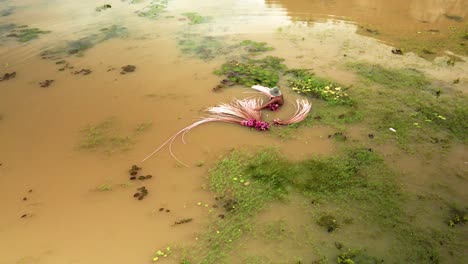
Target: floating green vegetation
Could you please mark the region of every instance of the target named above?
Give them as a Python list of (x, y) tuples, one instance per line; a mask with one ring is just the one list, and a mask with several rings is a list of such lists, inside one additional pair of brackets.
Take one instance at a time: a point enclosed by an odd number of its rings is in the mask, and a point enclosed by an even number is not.
[(81, 131), (82, 137), (79, 146), (81, 149), (93, 151), (102, 150), (107, 153), (110, 154), (120, 151), (126, 151), (131, 149), (136, 142), (136, 138), (143, 130), (138, 131), (137, 129), (141, 127), (141, 125), (139, 125), (133, 134), (127, 135), (123, 135), (115, 119), (114, 118), (110, 118), (96, 125), (90, 125)]
[(349, 96), (346, 92), (347, 89), (343, 88), (339, 85), (322, 78), (319, 78), (310, 73), (304, 71), (298, 71), (292, 73), (296, 76), (290, 80), (289, 83), (290, 88), (297, 93), (306, 95), (321, 99), (322, 99), (333, 104), (344, 104), (350, 105), (353, 103)]
[(105, 184), (100, 185), (97, 189), (102, 192), (111, 191), (112, 189), (112, 185), (107, 183)]
[(147, 6), (141, 10), (137, 12), (140, 17), (146, 17), (151, 19), (155, 19), (159, 17), (160, 15), (166, 11), (169, 0), (158, 0), (156, 1), (152, 1), (150, 5)]
[(384, 86), (386, 87), (393, 88), (407, 89), (414, 88), (424, 88), (430, 84), (430, 81), (426, 78), (424, 74), (419, 71), (415, 69), (387, 69), (379, 65), (373, 65), (365, 63), (354, 63), (349, 65), (349, 67), (355, 70), (358, 74), (366, 79)]
[(231, 61), (226, 63), (221, 66), (221, 69), (215, 71), (214, 73), (218, 75), (225, 75), (232, 82), (250, 87), (257, 84), (269, 87), (276, 86), (279, 80), (280, 75), (287, 67), (282, 63), (284, 59), (276, 57), (268, 56), (262, 59), (255, 59), (245, 58), (241, 61)]
[[(227, 157), (221, 160), (211, 172), (210, 179), (210, 188), (217, 195), (222, 195), (225, 203), (229, 204), (226, 216), (210, 225), (209, 229), (202, 237), (200, 246), (205, 250), (195, 249), (193, 254), (189, 254), (185, 257), (196, 263), (223, 263), (233, 245), (244, 233), (249, 232), (253, 216), (268, 202), (280, 199), (293, 192), (299, 192), (316, 200), (335, 202), (344, 206), (355, 205), (362, 213), (379, 224), (383, 227), (390, 227), (399, 221), (402, 212), (398, 186), (394, 180), (393, 175), (385, 165), (379, 155), (366, 149), (356, 148), (345, 151), (342, 155), (328, 158), (316, 158), (299, 162), (290, 162), (273, 150), (266, 150), (250, 155), (236, 151)], [(281, 224), (272, 226), (271, 234), (275, 237), (281, 236), (285, 228)]]
[(219, 56), (227, 54), (231, 52), (231, 48), (224, 43), (221, 38), (210, 36), (202, 36), (198, 34), (183, 34), (179, 39), (178, 46), (184, 54), (186, 54), (207, 61), (211, 60)]
[(123, 38), (128, 36), (128, 32), (127, 28), (122, 26), (117, 25), (113, 25), (109, 27), (101, 28), (97, 33), (75, 40), (70, 41), (66, 44), (61, 46), (44, 51), (40, 56), (47, 57), (70, 55), (82, 56), (85, 51), (93, 47), (98, 44), (110, 39), (115, 38)]
[(206, 16), (202, 16), (199, 14), (195, 12), (188, 12), (182, 14), (190, 20), (190, 25), (200, 24), (208, 22), (211, 20), (211, 17)]
[(257, 53), (269, 51), (273, 50), (273, 48), (269, 46), (268, 45), (266, 42), (257, 42), (250, 40), (244, 40), (239, 44), (245, 48), (245, 50), (251, 53)]
[(23, 26), (17, 27), (13, 24), (8, 24), (1, 30), (4, 30), (8, 28), (12, 29), (10, 34), (6, 36), (16, 38), (17, 41), (22, 42), (26, 42), (39, 38), (40, 35), (50, 33), (50, 31), (44, 31), (37, 28), (28, 28), (27, 26)]

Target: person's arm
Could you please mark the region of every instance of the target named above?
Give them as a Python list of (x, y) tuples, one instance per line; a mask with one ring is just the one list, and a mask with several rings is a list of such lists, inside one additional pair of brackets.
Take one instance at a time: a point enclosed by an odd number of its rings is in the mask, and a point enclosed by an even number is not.
[(278, 99), (276, 97), (272, 99), (265, 104), (259, 107), (258, 107), (254, 109), (258, 111), (266, 108), (271, 104), (277, 102)]

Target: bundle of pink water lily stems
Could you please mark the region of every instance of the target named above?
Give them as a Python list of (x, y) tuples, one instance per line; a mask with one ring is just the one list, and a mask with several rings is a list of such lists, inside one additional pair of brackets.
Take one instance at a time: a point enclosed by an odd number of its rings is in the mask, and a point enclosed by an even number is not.
[[(253, 98), (240, 100), (235, 98), (230, 104), (222, 104), (206, 109), (209, 115), (179, 131), (170, 138), (145, 158), (141, 161), (143, 162), (152, 156), (168, 143), (169, 145), (169, 150), (173, 158), (182, 164), (186, 165), (178, 159), (172, 152), (172, 144), (176, 138), (180, 135), (184, 144), (185, 144), (185, 135), (192, 129), (202, 124), (213, 122), (221, 122), (237, 124), (248, 127), (254, 128), (259, 131), (265, 131), (270, 129), (270, 124), (261, 119), (262, 112), (255, 109), (263, 104), (263, 100), (259, 98)], [(276, 125), (287, 125), (303, 121), (307, 116), (311, 109), (311, 105), (306, 99), (298, 100), (296, 102), (296, 111), (290, 119), (286, 120), (274, 119), (273, 122)], [(254, 85), (252, 88), (270, 97), (270, 89), (266, 87), (258, 85)], [(273, 111), (277, 111), (277, 107), (269, 108)]]

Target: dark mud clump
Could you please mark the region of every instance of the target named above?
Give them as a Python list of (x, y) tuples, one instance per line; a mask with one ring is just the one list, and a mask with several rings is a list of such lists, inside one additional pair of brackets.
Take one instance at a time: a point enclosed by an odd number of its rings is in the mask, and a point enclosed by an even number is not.
[(384, 263), (384, 259), (379, 259), (368, 255), (364, 250), (351, 250), (351, 249), (347, 251), (349, 252), (344, 252), (338, 255), (337, 262), (339, 264), (346, 264), (369, 263), (375, 264)]
[(88, 75), (93, 72), (89, 69), (84, 69), (84, 68), (78, 71), (74, 71), (73, 74), (77, 75), (80, 74), (84, 75)]
[(444, 14), (444, 16), (448, 19), (458, 22), (463, 22), (463, 17), (456, 15), (448, 14)]
[(2, 76), (4, 77), (0, 77), (0, 81), (3, 81), (12, 79), (16, 77), (16, 72), (12, 72), (10, 73), (6, 73)]
[(45, 88), (50, 86), (54, 81), (55, 80), (46, 80), (44, 81), (39, 83), (40, 85), (40, 87)]
[(122, 70), (121, 70), (120, 74), (124, 74), (134, 72), (136, 70), (136, 66), (132, 65), (129, 65), (121, 67)]
[(338, 228), (338, 224), (334, 216), (328, 214), (320, 217), (317, 221), (317, 223), (318, 225), (326, 228), (327, 232), (332, 232)]
[(400, 49), (392, 49), (391, 52), (396, 55), (403, 55), (403, 51)]
[(138, 188), (137, 189), (138, 192), (133, 195), (133, 197), (138, 198), (136, 199), (141, 200), (145, 198), (148, 194), (148, 191), (145, 186)]
[(233, 86), (237, 83), (231, 81), (228, 79), (225, 79), (221, 80), (220, 84), (219, 84), (213, 88), (213, 91), (217, 91), (221, 89), (226, 87), (227, 86)]
[(341, 132), (336, 132), (336, 133), (328, 135), (328, 138), (333, 138), (338, 141), (342, 141), (343, 142), (347, 140), (347, 136), (345, 135)]
[(112, 6), (110, 4), (107, 4), (103, 5), (98, 7), (97, 6), (95, 10), (98, 12), (100, 12), (104, 10), (110, 9)]
[(231, 212), (236, 210), (236, 207), (238, 203), (239, 202), (233, 199), (229, 199), (227, 200), (226, 200), (223, 206), (224, 208), (227, 212)]
[(174, 225), (178, 225), (188, 223), (193, 221), (193, 219), (191, 218), (185, 218), (187, 219), (182, 219), (180, 220), (175, 222)]

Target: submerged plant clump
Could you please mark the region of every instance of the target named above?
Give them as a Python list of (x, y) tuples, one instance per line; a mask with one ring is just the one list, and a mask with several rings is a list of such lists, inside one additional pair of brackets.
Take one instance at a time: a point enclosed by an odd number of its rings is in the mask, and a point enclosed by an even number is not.
[(257, 42), (250, 40), (244, 40), (239, 44), (245, 48), (245, 50), (251, 53), (256, 53), (270, 51), (274, 49), (268, 45), (266, 42)]
[(203, 16), (195, 12), (188, 12), (182, 14), (190, 20), (190, 25), (200, 24), (205, 23), (211, 20), (211, 17)]
[(286, 66), (282, 63), (284, 59), (276, 57), (268, 56), (262, 59), (245, 59), (242, 61), (231, 61), (222, 65), (220, 69), (215, 71), (215, 74), (220, 75), (225, 75), (232, 82), (250, 87), (254, 85), (260, 85), (270, 87), (276, 86), (279, 80), (280, 73), (286, 69)]
[(138, 16), (143, 17), (154, 19), (158, 18), (162, 13), (166, 11), (169, 0), (157, 0), (152, 2), (147, 6), (141, 10), (137, 12)]
[(354, 63), (349, 65), (349, 67), (355, 70), (357, 74), (373, 82), (380, 84), (385, 87), (392, 88), (408, 89), (409, 88), (424, 88), (430, 84), (430, 82), (423, 73), (415, 69), (387, 69), (379, 65), (373, 65), (365, 63)]
[(294, 78), (289, 81), (289, 85), (292, 90), (300, 94), (303, 94), (322, 99), (331, 103), (338, 104), (353, 104), (349, 96), (346, 92), (346, 89), (336, 84), (324, 79), (317, 77), (310, 73), (304, 72), (300, 72), (295, 75), (299, 77)]
[[(91, 124), (81, 131), (81, 140), (79, 144), (79, 147), (84, 150), (94, 151), (101, 150), (106, 153), (111, 154), (120, 151), (126, 151), (132, 148), (135, 143), (137, 135), (142, 134), (135, 132), (129, 135), (121, 135), (123, 134), (117, 123), (116, 119), (112, 118), (109, 118), (100, 123), (95, 125)], [(152, 178), (146, 176), (145, 179)]]
[(128, 36), (128, 32), (127, 28), (119, 25), (113, 25), (109, 27), (101, 28), (97, 33), (84, 37), (74, 40), (70, 41), (66, 44), (47, 50), (41, 53), (42, 58), (53, 58), (68, 55), (73, 55), (82, 56), (85, 51), (93, 47), (98, 44), (113, 38), (122, 38)]
[(40, 35), (49, 33), (52, 31), (45, 31), (41, 30), (38, 28), (29, 28), (26, 26), (21, 26), (17, 28), (19, 29), (13, 29), (9, 35), (6, 36), (11, 37), (13, 37), (17, 39), (17, 41), (22, 42), (27, 42), (31, 40), (39, 38)]
[(198, 34), (183, 34), (178, 41), (178, 46), (184, 54), (199, 58), (203, 60), (208, 61), (222, 55), (225, 55), (231, 52), (231, 48), (224, 43), (221, 38), (217, 37), (209, 36), (202, 36)]

